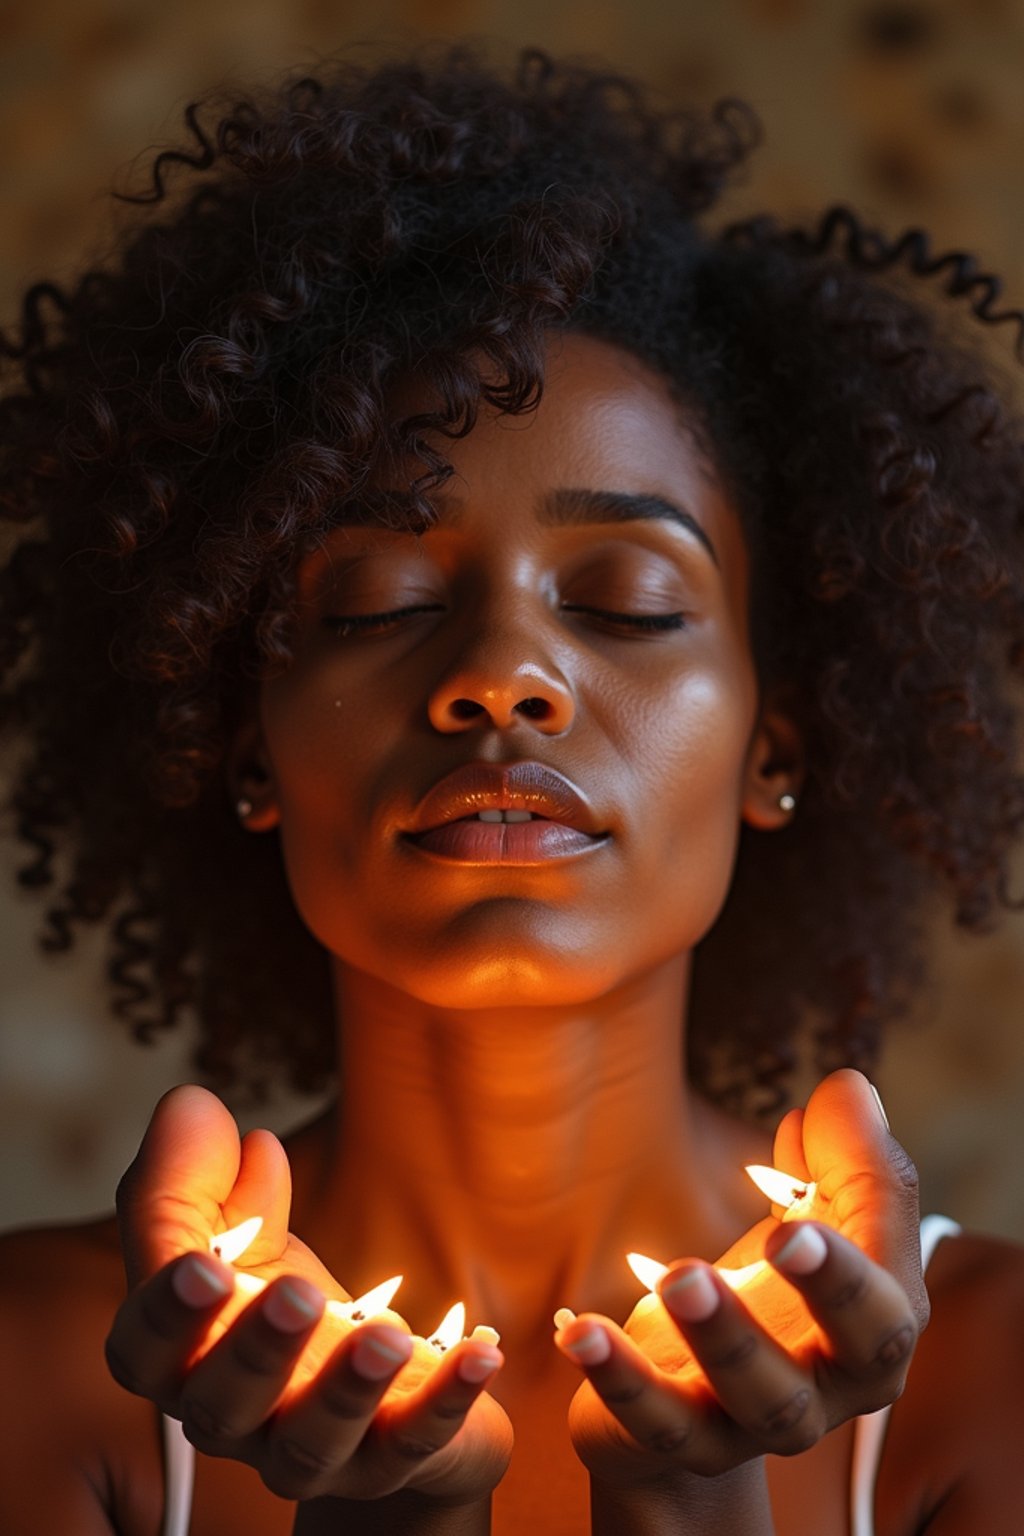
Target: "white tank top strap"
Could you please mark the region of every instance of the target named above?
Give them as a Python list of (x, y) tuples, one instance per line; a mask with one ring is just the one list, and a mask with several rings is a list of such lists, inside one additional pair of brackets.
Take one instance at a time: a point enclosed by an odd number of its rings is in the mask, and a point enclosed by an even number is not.
[[(890, 1405), (874, 1413), (862, 1416), (855, 1421), (850, 1490), (850, 1536), (874, 1536), (873, 1502), (876, 1479), (890, 1411)], [(957, 1223), (942, 1214), (932, 1214), (922, 1218), (920, 1230), (922, 1267), (925, 1271), (941, 1238), (958, 1234), (961, 1229)]]
[(195, 1449), (185, 1437), (180, 1421), (162, 1414), (162, 1432), (164, 1459), (165, 1485), (164, 1517), (161, 1536), (188, 1536), (191, 1513), (195, 1470)]

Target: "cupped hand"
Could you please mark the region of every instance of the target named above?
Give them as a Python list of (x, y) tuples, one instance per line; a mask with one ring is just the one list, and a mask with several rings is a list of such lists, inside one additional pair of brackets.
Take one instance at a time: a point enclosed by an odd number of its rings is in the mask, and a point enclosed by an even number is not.
[[(873, 1091), (861, 1074), (844, 1069), (821, 1082), (803, 1111), (791, 1111), (778, 1129), (773, 1156), (775, 1166), (818, 1185), (808, 1220), (780, 1220), (782, 1209), (750, 1230), (713, 1266), (695, 1260), (674, 1263), (659, 1284), (659, 1297), (645, 1296), (623, 1328), (596, 1314), (583, 1315), (560, 1330), (556, 1341), (587, 1375), (573, 1401), (570, 1424), (576, 1450), (594, 1477), (616, 1487), (642, 1486), (682, 1475), (718, 1476), (767, 1453), (798, 1454), (846, 1419), (889, 1405), (901, 1392), (918, 1335), (928, 1320), (928, 1303), (921, 1273), (916, 1171), (889, 1133)], [(764, 1257), (768, 1261), (733, 1288), (721, 1271), (743, 1269)]]
[[(108, 1364), (119, 1383), (182, 1421), (187, 1437), (204, 1453), (241, 1460), (256, 1468), (271, 1491), (293, 1500), (329, 1497), (368, 1499), (411, 1488), (453, 1502), (472, 1502), (489, 1494), (504, 1472), (512, 1448), (508, 1418), (485, 1390), (503, 1363), (500, 1351), (486, 1340), (465, 1340), (442, 1356), (411, 1333), (399, 1314), (388, 1312), (358, 1326), (325, 1310), (326, 1302), (350, 1299), (310, 1249), (289, 1231), (290, 1173), (285, 1152), (271, 1132), (255, 1131), (240, 1139), (234, 1119), (215, 1096), (196, 1086), (175, 1089), (159, 1103), (140, 1150), (118, 1189), (118, 1213), (129, 1288), (107, 1341)], [(255, 1296), (240, 1289), (235, 1272), (210, 1251), (211, 1238), (255, 1215), (263, 1218), (262, 1229), (237, 1265), (267, 1285)]]

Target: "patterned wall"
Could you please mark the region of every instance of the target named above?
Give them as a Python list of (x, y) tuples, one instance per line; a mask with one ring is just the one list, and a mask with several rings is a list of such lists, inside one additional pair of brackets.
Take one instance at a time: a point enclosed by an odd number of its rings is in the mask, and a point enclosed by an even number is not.
[[(0, 11), (0, 313), (13, 317), (23, 283), (41, 275), (65, 276), (108, 236), (107, 189), (143, 147), (175, 138), (183, 104), (204, 88), (261, 78), (349, 44), (471, 34), (488, 40), (499, 55), (526, 43), (603, 57), (650, 79), (673, 100), (706, 102), (721, 94), (743, 94), (762, 114), (769, 136), (746, 184), (733, 195), (736, 213), (766, 207), (799, 214), (838, 199), (852, 201), (887, 227), (925, 223), (941, 244), (973, 247), (1007, 279), (1010, 296), (1024, 302), (1024, 90), (1024, 7), (1011, 0), (376, 0), (36, 0), (16, 0)], [(44, 961), (33, 951), (33, 903), (12, 893), (13, 854), (4, 848), (0, 888), (0, 1224), (105, 1209), (157, 1094), (187, 1074), (180, 1040), (146, 1052), (126, 1045), (103, 1009), (95, 944), (70, 957)], [(1014, 1173), (1024, 1161), (1024, 925), (1017, 919), (994, 938), (970, 942), (936, 933), (936, 980), (915, 1024), (893, 1043), (881, 1083), (894, 1126), (921, 1163), (928, 1202), (988, 1228), (1024, 1237), (1024, 1192)], [(300, 1107), (284, 1102), (274, 1111), (278, 1124), (294, 1118)]]

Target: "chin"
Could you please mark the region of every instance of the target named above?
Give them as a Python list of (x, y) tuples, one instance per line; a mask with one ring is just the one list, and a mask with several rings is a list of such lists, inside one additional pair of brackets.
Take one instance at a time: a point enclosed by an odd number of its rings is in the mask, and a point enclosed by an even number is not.
[(392, 986), (396, 985), (429, 1006), (460, 1010), (562, 1007), (586, 1004), (606, 994), (618, 980), (605, 963), (588, 965), (580, 954), (560, 955), (508, 946), (498, 953), (492, 944), (482, 953), (457, 952), (431, 956), (431, 961), (422, 967), (404, 966), (400, 977), (392, 966), (381, 977)]

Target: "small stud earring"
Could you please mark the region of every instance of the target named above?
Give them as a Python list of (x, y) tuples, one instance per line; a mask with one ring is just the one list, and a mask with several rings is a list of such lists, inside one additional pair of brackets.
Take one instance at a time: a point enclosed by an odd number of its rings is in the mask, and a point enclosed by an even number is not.
[(778, 804), (780, 809), (788, 814), (793, 812), (796, 807), (796, 798), (789, 792), (783, 794), (779, 797)]
[(252, 814), (254, 807), (252, 801), (243, 796), (236, 801), (235, 807), (236, 813), (241, 820), (245, 820)]

